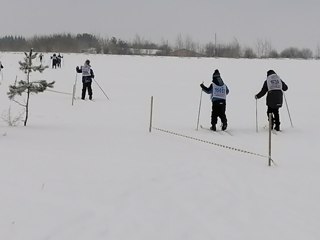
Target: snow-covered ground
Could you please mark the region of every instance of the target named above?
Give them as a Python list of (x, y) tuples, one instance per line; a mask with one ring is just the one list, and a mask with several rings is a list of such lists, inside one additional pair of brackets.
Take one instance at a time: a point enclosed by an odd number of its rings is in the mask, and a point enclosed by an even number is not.
[[(26, 77), (18, 68), (18, 61), (23, 60), (24, 53), (0, 53), (4, 67), (0, 90), (0, 196), (0, 239), (11, 240), (103, 240), (107, 239), (126, 240), (251, 240), (320, 240), (320, 190), (319, 131), (320, 113), (317, 105), (319, 97), (318, 61), (308, 60), (263, 60), (157, 57), (65, 54), (62, 69), (46, 69), (43, 74), (31, 74), (31, 80), (44, 79), (57, 82), (53, 91), (31, 96), (30, 105), (30, 114), (27, 127), (9, 127), (5, 120), (10, 106), (12, 118), (22, 110), (19, 106), (7, 98), (8, 85)], [(203, 81), (209, 86), (212, 73), (217, 67), (230, 90), (227, 102), (227, 114), (231, 136), (225, 133), (215, 133), (202, 129), (196, 130), (201, 91), (199, 85)], [(289, 86), (286, 96), (293, 124), (292, 129), (286, 105), (280, 111), (282, 132), (272, 135), (272, 157), (277, 166), (268, 167), (268, 159), (257, 155), (268, 155), (268, 139), (265, 98), (257, 101), (259, 132), (256, 132), (256, 101), (253, 97), (261, 88), (268, 69), (274, 69)], [(78, 99), (71, 106), (71, 91), (76, 78), (75, 67), (82, 64), (86, 59), (90, 59), (97, 81), (111, 99), (109, 102), (97, 85), (93, 83), (94, 101), (82, 101)], [(200, 125), (210, 126), (211, 103), (208, 95), (202, 94)], [(153, 128), (149, 134), (150, 97), (154, 95)], [(78, 75), (77, 98), (80, 94), (81, 79)], [(181, 135), (175, 135), (160, 131), (154, 128), (170, 131)], [(44, 60), (49, 63), (50, 55), (46, 54)], [(214, 143), (210, 144), (194, 139), (198, 139)], [(228, 148), (216, 146), (220, 143)]]

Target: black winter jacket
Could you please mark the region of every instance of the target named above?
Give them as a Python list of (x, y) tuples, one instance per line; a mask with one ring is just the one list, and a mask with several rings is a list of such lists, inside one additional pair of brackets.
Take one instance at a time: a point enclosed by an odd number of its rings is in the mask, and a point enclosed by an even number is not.
[(278, 108), (282, 107), (283, 101), (283, 92), (281, 91), (287, 91), (288, 89), (288, 87), (285, 82), (282, 81), (282, 90), (274, 90), (268, 91), (267, 80), (266, 80), (263, 85), (263, 86), (261, 90), (256, 96), (258, 99), (262, 97), (267, 93), (266, 101), (266, 105), (271, 108)]

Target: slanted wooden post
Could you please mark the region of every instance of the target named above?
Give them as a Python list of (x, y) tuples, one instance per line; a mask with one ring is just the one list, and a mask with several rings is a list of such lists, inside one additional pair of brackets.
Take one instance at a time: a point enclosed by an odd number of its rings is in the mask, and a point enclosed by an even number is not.
[(201, 89), (200, 99), (199, 106), (198, 115), (197, 119), (197, 123), (196, 130), (200, 129), (199, 128), (199, 124), (200, 116), (201, 109), (202, 95), (203, 90)]
[(75, 75), (75, 81), (73, 86), (72, 97), (72, 105), (73, 107), (74, 103), (76, 92), (76, 88), (78, 76), (77, 72)]
[(72, 96), (72, 107), (74, 104), (75, 96), (76, 86), (74, 83), (73, 87)]

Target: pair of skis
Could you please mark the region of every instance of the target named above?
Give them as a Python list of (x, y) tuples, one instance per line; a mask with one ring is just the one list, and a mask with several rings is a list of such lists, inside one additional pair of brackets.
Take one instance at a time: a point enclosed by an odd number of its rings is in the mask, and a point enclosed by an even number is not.
[(224, 135), (224, 133), (229, 134), (227, 135), (233, 136), (232, 133), (228, 130), (218, 130), (218, 129), (215, 131), (214, 131), (209, 128), (202, 125), (200, 125), (200, 128), (203, 129), (210, 131), (214, 133), (218, 133), (222, 135)]
[[(233, 136), (233, 134), (229, 131), (231, 130), (218, 130), (218, 129), (215, 131), (214, 131), (209, 128), (202, 125), (200, 125), (200, 128), (203, 129), (207, 130), (214, 133), (218, 133), (222, 135), (226, 135), (223, 133), (229, 134), (227, 135)], [(277, 131), (273, 129), (271, 132), (272, 134), (277, 135), (281, 134), (284, 132), (280, 130), (281, 131)], [(264, 129), (262, 130), (268, 130), (268, 127), (266, 126), (262, 128)]]
[[(280, 131), (275, 131), (277, 130), (273, 129), (271, 131), (272, 134), (277, 135), (283, 133), (280, 129)], [(263, 127), (263, 129), (268, 131), (269, 129), (269, 128), (267, 125)]]

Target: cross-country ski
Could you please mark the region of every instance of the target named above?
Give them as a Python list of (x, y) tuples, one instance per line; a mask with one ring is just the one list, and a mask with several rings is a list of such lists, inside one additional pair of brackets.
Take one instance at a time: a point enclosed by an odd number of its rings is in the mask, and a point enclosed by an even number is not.
[(233, 136), (233, 135), (230, 130), (216, 130), (214, 131), (208, 127), (206, 127), (202, 125), (200, 125), (200, 128), (211, 132), (212, 133), (214, 133), (223, 134), (221, 135), (226, 134), (232, 136)]

